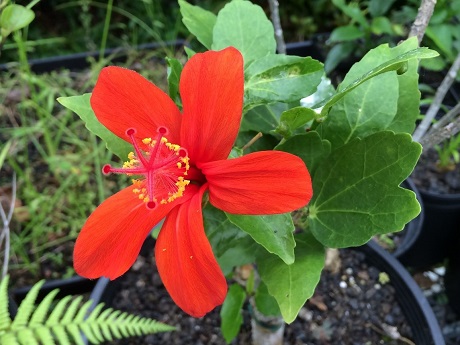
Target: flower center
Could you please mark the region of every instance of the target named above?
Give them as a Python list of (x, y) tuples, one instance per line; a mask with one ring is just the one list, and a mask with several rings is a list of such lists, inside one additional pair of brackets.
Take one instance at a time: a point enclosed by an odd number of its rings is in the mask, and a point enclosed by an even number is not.
[(133, 179), (133, 192), (138, 195), (139, 199), (145, 202), (147, 208), (152, 209), (156, 207), (158, 203), (163, 204), (169, 203), (182, 196), (186, 186), (191, 182), (189, 180), (183, 179), (190, 167), (188, 154), (186, 150), (178, 145), (170, 143), (165, 136), (169, 133), (166, 127), (158, 127), (156, 139), (146, 138), (142, 140), (141, 148), (134, 137), (136, 131), (132, 127), (125, 132), (130, 138), (135, 151), (128, 154), (128, 161), (124, 162), (123, 168), (114, 168), (108, 164), (104, 166), (102, 170), (104, 174), (114, 173), (132, 175), (139, 175), (143, 177), (137, 179)]

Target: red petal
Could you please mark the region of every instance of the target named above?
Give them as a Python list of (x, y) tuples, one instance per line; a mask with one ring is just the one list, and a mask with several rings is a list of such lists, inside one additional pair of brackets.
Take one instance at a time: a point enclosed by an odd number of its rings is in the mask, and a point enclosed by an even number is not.
[(288, 153), (277, 151), (262, 151), (249, 154), (242, 157), (228, 160), (205, 163), (199, 166), (205, 175), (209, 185), (209, 192), (210, 202), (216, 207), (230, 213), (237, 214), (272, 214), (289, 212), (304, 206), (309, 202), (312, 196), (312, 188), (310, 175), (303, 161), (298, 157)]
[(74, 267), (77, 274), (89, 278), (97, 278), (103, 276), (114, 279), (126, 272), (134, 262), (147, 235), (156, 224), (167, 215), (170, 210), (180, 203), (187, 201), (196, 189), (193, 185), (188, 187), (183, 197), (177, 199), (171, 203), (157, 206), (154, 210), (149, 210), (141, 200), (132, 191), (133, 187), (126, 188), (104, 201), (90, 216), (83, 227), (77, 239), (74, 250)]
[(155, 250), (155, 257), (159, 273), (165, 286), (175, 303), (187, 313), (195, 317), (201, 317), (224, 301), (227, 290), (226, 280), (213, 254), (212, 249), (204, 232), (202, 215), (201, 202), (206, 186), (203, 186), (199, 193), (195, 194), (190, 201), (177, 207), (168, 215), (157, 240)]
[(227, 158), (236, 139), (241, 121), (244, 89), (243, 60), (241, 53), (233, 47), (230, 47), (218, 52), (212, 51), (194, 55), (185, 66), (181, 74), (180, 89), (183, 106), (183, 121), (181, 131), (181, 145), (186, 148), (192, 161), (197, 162), (205, 162)]
[(137, 132), (136, 137), (140, 139), (154, 137), (159, 126), (167, 127), (170, 133), (166, 136), (170, 142), (179, 143), (179, 136), (181, 117), (179, 110), (175, 104), (166, 93), (137, 73), (128, 69), (112, 66), (102, 69), (90, 99), (91, 105), (99, 121), (117, 136), (129, 141), (129, 137), (124, 132), (129, 128), (135, 128)]

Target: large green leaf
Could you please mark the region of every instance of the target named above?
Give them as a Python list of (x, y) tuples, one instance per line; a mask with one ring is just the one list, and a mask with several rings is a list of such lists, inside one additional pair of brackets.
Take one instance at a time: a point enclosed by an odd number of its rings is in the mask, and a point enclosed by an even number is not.
[(310, 57), (302, 57), (272, 54), (258, 59), (248, 66), (245, 71), (245, 108), (250, 104), (281, 102), (287, 103), (296, 101), (315, 92), (323, 74), (324, 74), (323, 65)]
[(225, 213), (209, 204), (207, 204), (203, 211), (204, 225), (207, 236), (211, 244), (217, 260), (224, 274), (230, 273), (234, 267), (243, 265), (249, 263), (254, 262), (255, 258), (255, 253), (259, 247), (249, 235), (229, 221)]
[(8, 36), (12, 32), (16, 31), (25, 27), (31, 23), (35, 17), (35, 13), (30, 9), (18, 4), (10, 4), (3, 9), (0, 16), (0, 24), (1, 34), (4, 36)]
[(224, 254), (229, 249), (233, 247), (242, 239), (248, 236), (245, 232), (231, 222), (227, 217), (226, 213), (216, 208), (209, 204), (207, 204), (203, 211), (204, 226), (206, 231), (207, 236), (213, 248), (214, 254), (218, 257)]
[(326, 140), (322, 140), (317, 132), (312, 131), (308, 133), (296, 135), (288, 139), (274, 148), (277, 150), (288, 152), (299, 156), (305, 163), (312, 177), (320, 162), (327, 158), (331, 151), (331, 144)]
[(355, 138), (362, 138), (375, 132), (383, 130), (389, 126), (396, 115), (398, 98), (399, 93), (396, 72), (380, 74), (350, 92), (333, 106), (327, 118), (317, 129), (321, 134), (321, 137), (330, 141), (333, 148), (340, 147)]
[(184, 24), (187, 28), (207, 49), (211, 49), (213, 39), (212, 37), (213, 33), (213, 29), (216, 22), (217, 16), (211, 12), (204, 9), (198, 6), (192, 5), (183, 0), (179, 0), (180, 11), (182, 15), (182, 20)]
[[(404, 73), (396, 74), (398, 80), (393, 84), (399, 86), (398, 90), (397, 111), (389, 126), (385, 128), (380, 127), (375, 131), (386, 129), (390, 129), (399, 132), (403, 132), (412, 133), (415, 127), (415, 121), (419, 113), (419, 107), (420, 93), (418, 87), (418, 59), (411, 59), (407, 61), (407, 69)], [(367, 73), (371, 69), (375, 68), (389, 60), (395, 59), (417, 48), (418, 44), (416, 37), (412, 37), (392, 49), (386, 44), (380, 46), (368, 52), (361, 61), (357, 63), (352, 67), (339, 87), (339, 91), (345, 88)], [(369, 93), (372, 91), (367, 89), (367, 82), (358, 88), (363, 92)], [(385, 97), (385, 104), (389, 104), (391, 100)], [(385, 85), (382, 84), (381, 91), (384, 91)]]
[[(414, 58), (407, 59), (407, 57), (417, 55), (417, 39), (414, 37), (391, 49), (388, 45), (382, 45), (372, 50), (358, 63), (352, 67), (343, 82), (339, 85), (338, 93), (330, 99), (341, 96), (335, 103), (326, 104), (322, 111), (323, 115), (327, 111), (327, 107), (331, 105), (329, 114), (325, 120), (318, 128), (322, 138), (329, 140), (332, 144), (333, 148), (337, 148), (355, 138), (363, 138), (370, 134), (384, 130), (390, 129), (396, 132), (404, 132), (411, 133), (415, 126), (415, 121), (419, 113), (419, 107), (420, 93), (418, 89), (418, 76), (417, 71), (418, 59)], [(380, 74), (381, 67), (387, 65), (392, 60), (392, 67), (398, 66), (394, 61), (405, 61), (401, 73), (389, 72)], [(357, 86), (358, 82), (370, 74), (374, 74), (373, 78)], [(430, 52), (421, 54), (426, 57), (431, 56)]]
[(284, 320), (288, 323), (293, 322), (297, 316), (300, 309), (305, 304), (306, 300), (312, 296), (320, 278), (321, 271), (324, 265), (324, 247), (310, 235), (302, 234), (296, 237), (297, 245), (295, 249), (295, 263), (288, 265), (277, 257), (266, 253), (260, 253), (257, 258), (258, 269), (262, 280), (266, 285), (270, 294), (275, 297), (279, 305)]
[(246, 296), (244, 289), (238, 284), (232, 284), (229, 289), (225, 300), (223, 304), (220, 312), (221, 320), (221, 331), (223, 336), (226, 342), (229, 343), (238, 335), (243, 319), (242, 315), (241, 310), (243, 306)]
[[(424, 47), (411, 50), (404, 53), (384, 62), (376, 67), (373, 68), (366, 64), (355, 64), (339, 87), (337, 93), (331, 97), (318, 104), (318, 109), (320, 109), (320, 117), (326, 117), (331, 109), (332, 106), (340, 100), (347, 94), (362, 84), (378, 75), (391, 71), (396, 71), (400, 73), (407, 71), (409, 61), (419, 59), (433, 58), (439, 55), (439, 53)], [(358, 75), (357, 76), (358, 72), (363, 72)]]
[(267, 17), (261, 7), (244, 0), (234, 0), (227, 4), (223, 9), (219, 11), (213, 32), (212, 50), (220, 50), (229, 46), (233, 46), (239, 50), (243, 55), (245, 64), (267, 55), (275, 53), (276, 47), (273, 25)]
[(254, 298), (255, 306), (258, 312), (265, 316), (281, 316), (281, 312), (277, 301), (268, 291), (266, 284), (262, 281), (260, 281), (255, 294)]
[(87, 93), (80, 96), (61, 97), (57, 99), (60, 104), (74, 112), (84, 121), (87, 128), (90, 131), (106, 142), (107, 149), (116, 155), (122, 160), (126, 160), (129, 153), (132, 149), (132, 146), (128, 143), (114, 134), (110, 131), (98, 121), (90, 104), (90, 100), (91, 94)]
[[(416, 124), (416, 120), (420, 113), (419, 108), (420, 104), (419, 77), (418, 73), (419, 61), (418, 59), (408, 60), (408, 67), (405, 73), (397, 75), (399, 86), (399, 94), (397, 112), (392, 122), (387, 129), (399, 132), (413, 133)], [(389, 56), (393, 57), (406, 51), (417, 47), (418, 42), (415, 36), (409, 39), (388, 51)]]
[(291, 215), (289, 213), (285, 214), (273, 215), (251, 216), (247, 215), (236, 215), (227, 213), (226, 215), (231, 222), (250, 235), (254, 240), (265, 248), (269, 252), (278, 255), (282, 260), (288, 264), (292, 263), (294, 260), (294, 251), (295, 243), (293, 234), (294, 228)]
[(420, 213), (420, 207), (413, 192), (399, 187), (400, 183), (411, 173), (421, 153), (421, 147), (418, 143), (414, 142), (409, 134), (385, 131), (368, 136), (362, 140), (356, 139), (334, 151), (318, 168), (313, 178), (313, 189), (314, 193), (309, 209), (308, 224), (310, 229), (317, 239), (327, 247), (345, 247), (361, 245), (366, 242), (374, 235), (402, 230), (405, 225)]

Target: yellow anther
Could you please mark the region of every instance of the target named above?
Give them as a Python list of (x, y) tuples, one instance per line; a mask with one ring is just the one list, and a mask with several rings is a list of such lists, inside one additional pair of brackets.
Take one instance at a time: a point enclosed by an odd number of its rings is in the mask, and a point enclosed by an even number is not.
[(132, 179), (132, 182), (135, 187), (140, 188), (142, 185), (142, 181), (138, 179)]
[[(166, 204), (173, 201), (178, 198), (183, 196), (187, 185), (191, 182), (183, 178), (190, 168), (188, 156), (182, 157), (186, 151), (182, 149), (180, 145), (174, 144), (169, 142), (166, 137), (159, 137), (155, 140), (147, 138), (142, 139), (142, 143), (149, 147), (141, 152), (137, 147), (135, 152), (128, 153), (128, 161), (123, 163), (124, 173), (131, 175), (130, 169), (136, 170), (139, 175), (144, 175), (144, 179), (133, 179), (133, 193), (137, 195), (139, 199), (147, 203), (151, 201), (157, 203), (157, 197), (160, 204)], [(161, 168), (155, 171), (154, 164), (149, 164), (152, 160), (161, 162), (165, 160), (169, 166), (165, 171), (176, 166), (179, 170), (175, 173), (169, 170), (168, 174), (163, 173)], [(157, 144), (163, 144), (160, 146), (152, 150)], [(145, 174), (140, 168), (145, 168)], [(155, 157), (152, 157), (152, 153), (155, 153)]]

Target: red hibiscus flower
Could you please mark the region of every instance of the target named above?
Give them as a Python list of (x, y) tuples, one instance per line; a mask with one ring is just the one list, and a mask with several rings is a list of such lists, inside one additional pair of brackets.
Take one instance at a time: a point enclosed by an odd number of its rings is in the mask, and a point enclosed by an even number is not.
[(239, 51), (231, 47), (218, 52), (212, 51), (194, 55), (184, 67), (180, 82), (180, 92), (183, 105), (182, 114), (168, 95), (134, 71), (116, 67), (105, 67), (101, 72), (91, 98), (91, 105), (99, 121), (113, 133), (132, 144), (134, 149), (121, 169), (105, 165), (103, 173), (123, 173), (134, 176), (133, 184), (105, 200), (89, 217), (77, 239), (74, 252), (74, 266), (78, 274), (89, 278), (106, 277), (114, 279), (126, 272), (134, 262), (147, 235), (160, 220), (166, 218), (156, 242), (155, 258), (162, 281), (176, 304), (189, 314), (196, 317), (202, 316), (224, 301), (227, 290), (226, 281), (215, 258), (203, 228), (202, 209), (203, 194), (208, 191), (210, 203), (223, 211), (236, 214), (274, 214), (292, 211), (306, 205), (312, 196), (311, 180), (307, 169), (302, 160), (296, 156), (281, 151), (262, 151), (231, 159), (227, 159), (237, 136), (242, 116), (244, 86), (243, 59)]

